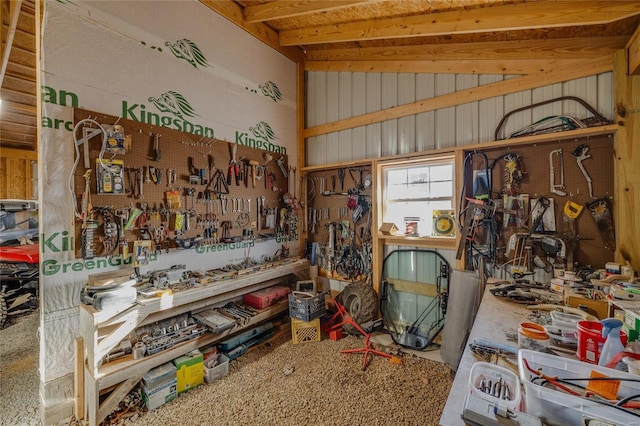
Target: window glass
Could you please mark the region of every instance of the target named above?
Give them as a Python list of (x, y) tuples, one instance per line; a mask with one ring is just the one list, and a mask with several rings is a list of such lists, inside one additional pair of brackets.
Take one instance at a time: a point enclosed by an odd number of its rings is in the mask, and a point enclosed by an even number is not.
[[(392, 222), (399, 228), (399, 235), (427, 237), (453, 237), (455, 233), (454, 206), (454, 181), (453, 158), (438, 158), (440, 159), (427, 160), (417, 163), (383, 166), (384, 191), (383, 198), (383, 222)], [(438, 228), (434, 230), (434, 222)]]

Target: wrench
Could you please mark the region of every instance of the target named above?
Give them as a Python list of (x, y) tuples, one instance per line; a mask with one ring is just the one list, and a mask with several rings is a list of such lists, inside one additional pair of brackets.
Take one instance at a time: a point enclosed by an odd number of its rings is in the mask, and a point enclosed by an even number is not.
[(286, 166), (285, 168), (284, 160), (284, 156), (280, 156), (276, 161), (276, 162), (282, 173), (285, 178), (289, 177), (288, 176), (288, 172)]

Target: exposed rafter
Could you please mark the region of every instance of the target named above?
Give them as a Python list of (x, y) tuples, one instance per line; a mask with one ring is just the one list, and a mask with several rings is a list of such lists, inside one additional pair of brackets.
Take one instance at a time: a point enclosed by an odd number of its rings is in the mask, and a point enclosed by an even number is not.
[[(463, 60), (420, 60), (336, 61), (305, 61), (304, 66), (306, 71), (358, 72), (420, 73), (459, 74), (469, 74), (524, 75), (546, 71), (567, 65), (574, 65), (578, 62), (574, 59), (514, 59), (476, 60), (467, 59)], [(613, 60), (613, 53), (609, 55), (595, 56), (589, 59), (580, 60), (586, 64), (593, 60), (598, 60), (604, 57), (609, 60)]]
[(293, 30), (279, 31), (280, 46), (305, 45), (311, 44), (430, 36), (519, 30), (604, 24), (640, 14), (640, 1), (555, 1), (545, 0), (540, 1), (489, 7), (467, 10), (461, 10), (409, 16), (303, 28)]
[(354, 49), (337, 49), (309, 50), (306, 56), (306, 61), (349, 61), (420, 60), (503, 60), (536, 59), (544, 60), (551, 59), (588, 59), (598, 55), (612, 54), (625, 46), (629, 37), (583, 37), (585, 38), (528, 40), (485, 42), (455, 43), (384, 47), (373, 47)]
[(22, 4), (22, 0), (9, 1), (9, 26), (6, 38), (3, 38), (1, 44), (4, 46), (2, 50), (2, 62), (0, 68), (0, 88), (3, 82), (5, 73), (7, 68), (15, 34)]
[(371, 0), (341, 0), (321, 1), (301, 0), (297, 1), (285, 0), (276, 0), (271, 2), (244, 7), (244, 20), (248, 23), (253, 23), (295, 17), (315, 13), (320, 13), (352, 6), (358, 4), (365, 3)]

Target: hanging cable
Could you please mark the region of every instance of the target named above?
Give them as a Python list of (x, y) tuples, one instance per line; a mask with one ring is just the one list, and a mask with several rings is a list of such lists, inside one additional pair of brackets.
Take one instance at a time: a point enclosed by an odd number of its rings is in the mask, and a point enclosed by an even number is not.
[[(79, 145), (86, 143), (88, 144), (89, 140), (101, 133), (102, 133), (102, 141), (100, 155), (100, 161), (106, 148), (107, 140), (107, 132), (98, 122), (90, 118), (87, 118), (79, 121), (73, 129), (73, 134), (75, 153), (75, 159), (68, 180), (68, 188), (73, 200), (74, 211), (76, 218), (83, 219), (83, 213), (79, 211), (74, 185), (74, 178), (77, 167), (80, 161), (80, 155)], [(82, 138), (78, 140), (77, 137), (77, 130), (86, 125), (92, 126), (93, 125), (97, 126), (97, 129), (90, 128), (92, 131)], [(109, 171), (103, 164), (101, 160), (100, 163), (105, 169)]]

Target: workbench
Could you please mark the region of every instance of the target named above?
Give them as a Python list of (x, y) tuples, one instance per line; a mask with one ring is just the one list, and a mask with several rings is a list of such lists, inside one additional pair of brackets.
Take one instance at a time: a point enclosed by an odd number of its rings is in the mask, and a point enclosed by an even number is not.
[(487, 286), (484, 293), (461, 359), (444, 409), (440, 419), (440, 426), (465, 425), (461, 417), (465, 398), (470, 393), (468, 383), (471, 367), (477, 360), (469, 348), (469, 344), (475, 339), (489, 340), (493, 342), (517, 347), (517, 342), (511, 342), (507, 340), (507, 333), (516, 333), (520, 323), (528, 320), (528, 316), (531, 312), (525, 305), (509, 302), (504, 299), (491, 294), (490, 289), (494, 286)]

